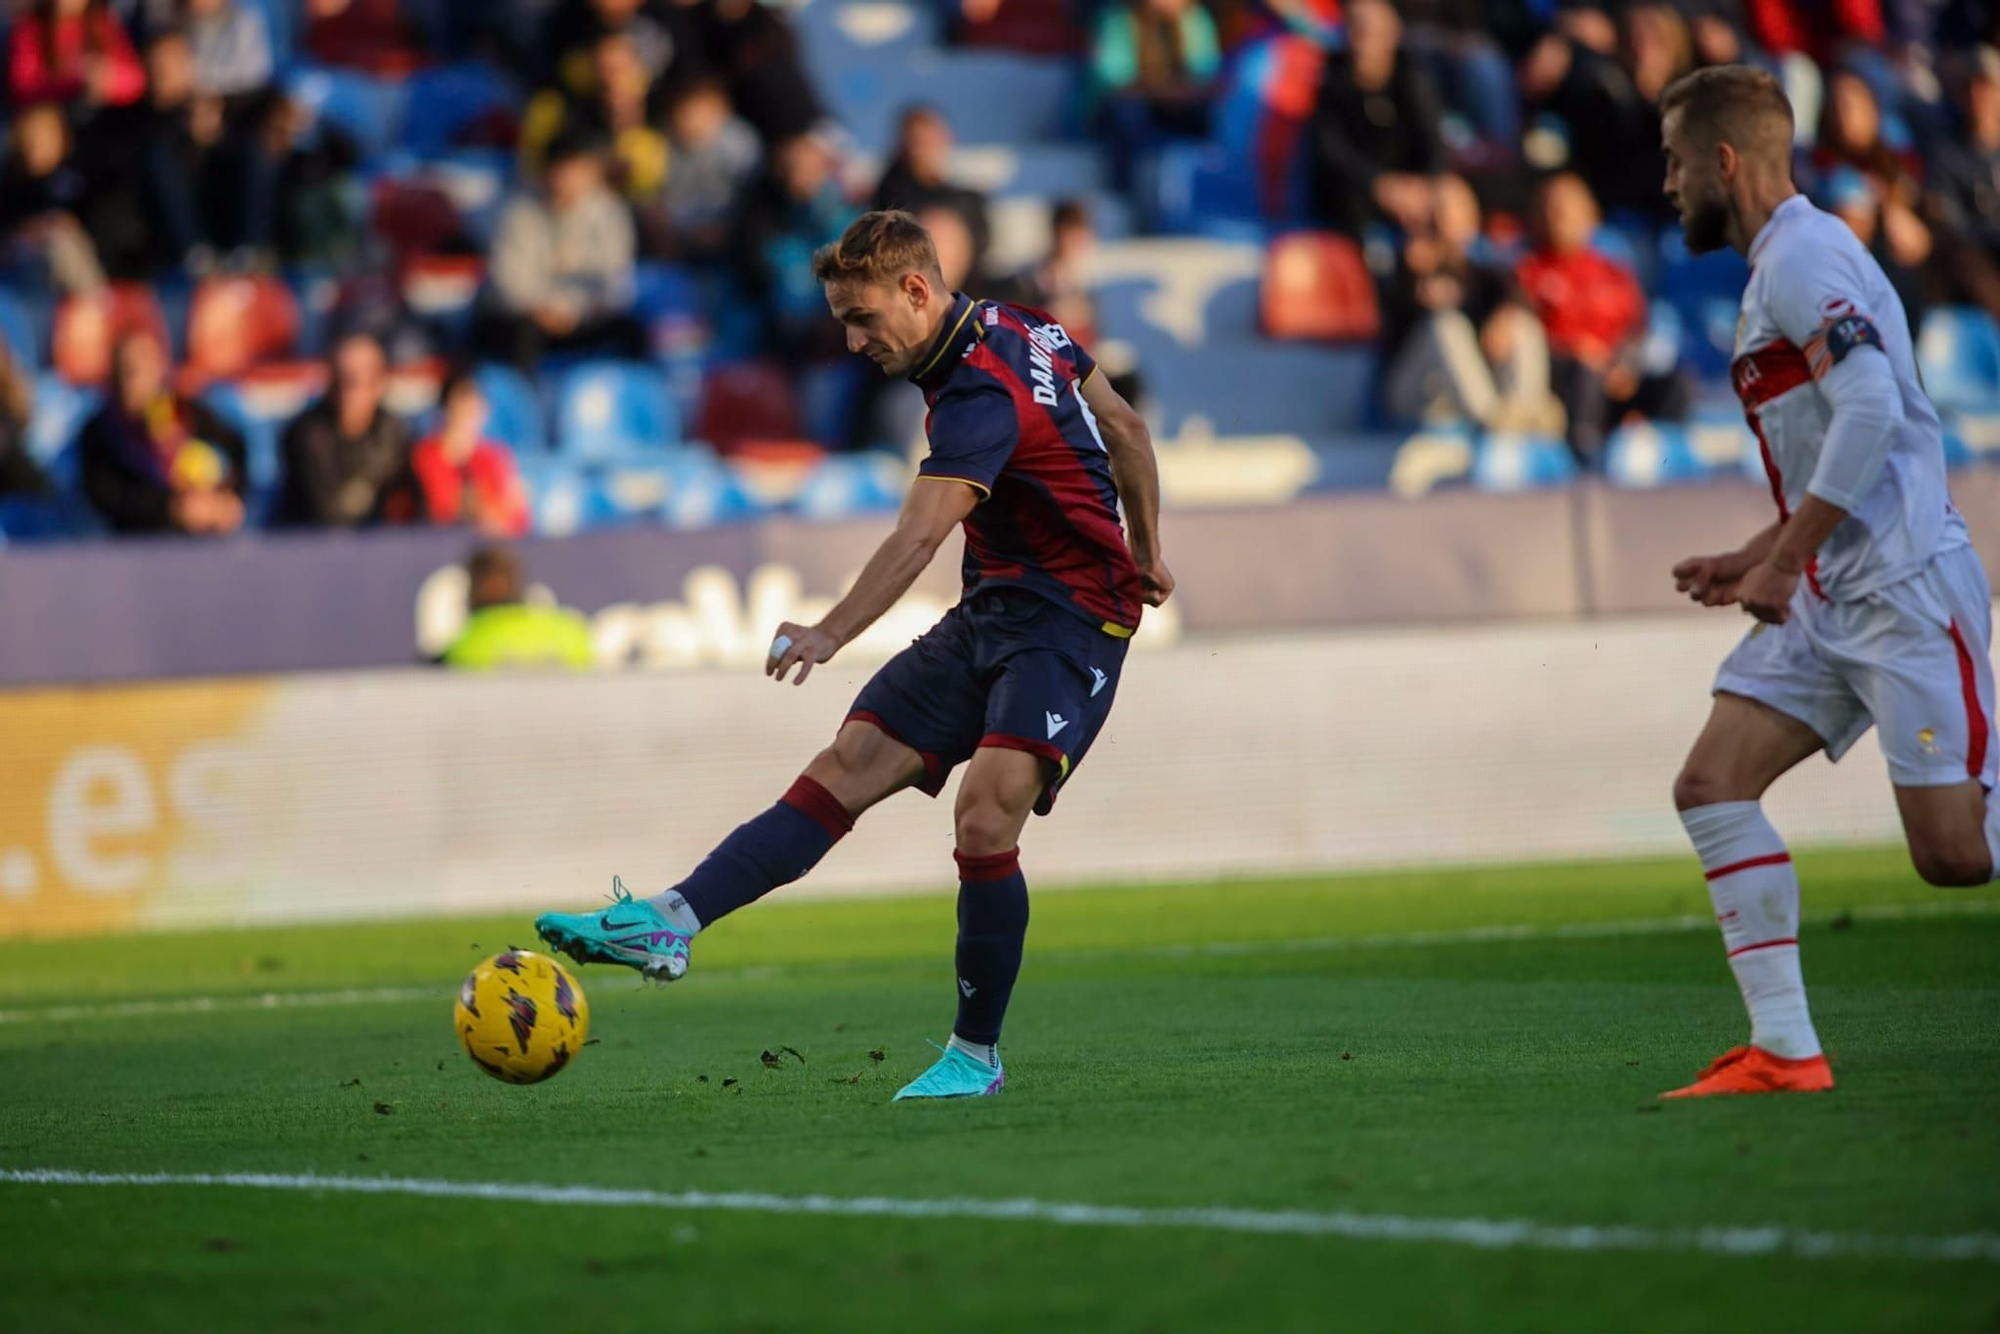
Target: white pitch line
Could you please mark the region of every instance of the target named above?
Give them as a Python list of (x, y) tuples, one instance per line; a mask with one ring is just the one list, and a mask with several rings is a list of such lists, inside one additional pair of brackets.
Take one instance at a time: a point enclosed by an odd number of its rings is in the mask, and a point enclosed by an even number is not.
[[(1037, 957), (1051, 963), (1157, 958), (1226, 957), (1427, 947), (1454, 945), (1629, 938), (1714, 930), (1712, 917), (1689, 915), (1665, 918), (1544, 925), (1503, 924), (1424, 932), (1206, 942), (1116, 949), (1048, 950)], [(405, 986), (308, 992), (278, 992), (84, 1003), (0, 1010), (0, 1025), (372, 1004), (431, 999), (450, 994), (450, 988)], [(2000, 898), (1864, 907), (1843, 914), (1856, 920), (1885, 922), (2000, 915)], [(702, 971), (704, 981), (765, 980), (831, 970), (808, 966), (760, 965)], [(1824, 925), (1838, 914), (1807, 915), (1808, 925)]]
[(139, 1187), (228, 1187), (283, 1191), (411, 1196), (552, 1205), (762, 1214), (910, 1219), (959, 1219), (1072, 1227), (1210, 1231), (1408, 1243), (1440, 1243), (1484, 1249), (1572, 1252), (1697, 1252), (1733, 1256), (1859, 1257), (2000, 1263), (2000, 1234), (1887, 1235), (1798, 1230), (1781, 1226), (1672, 1228), (1550, 1224), (1521, 1219), (1431, 1218), (1400, 1215), (1209, 1207), (1151, 1208), (1011, 1199), (792, 1196), (755, 1192), (661, 1191), (515, 1183), (254, 1173), (191, 1174), (90, 1172), (59, 1169), (0, 1169), (0, 1182), (44, 1186)]

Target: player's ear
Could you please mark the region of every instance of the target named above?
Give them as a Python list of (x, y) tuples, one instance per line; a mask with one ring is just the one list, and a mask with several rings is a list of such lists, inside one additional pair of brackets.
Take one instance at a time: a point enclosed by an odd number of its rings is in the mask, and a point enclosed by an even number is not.
[(921, 309), (927, 302), (931, 294), (930, 282), (922, 272), (913, 271), (904, 275), (902, 282), (903, 290), (913, 309)]

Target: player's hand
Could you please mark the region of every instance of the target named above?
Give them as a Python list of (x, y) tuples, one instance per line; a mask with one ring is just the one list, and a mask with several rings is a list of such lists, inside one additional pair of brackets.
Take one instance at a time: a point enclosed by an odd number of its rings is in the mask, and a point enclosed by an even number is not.
[(1173, 575), (1163, 560), (1156, 556), (1149, 559), (1137, 560), (1142, 586), (1142, 600), (1147, 606), (1158, 607), (1164, 604), (1172, 594), (1176, 586)]
[(1760, 563), (1744, 576), (1737, 587), (1736, 599), (1750, 615), (1761, 621), (1772, 624), (1782, 624), (1788, 621), (1792, 599), (1797, 587), (1799, 575), (1785, 573), (1766, 560)]
[(815, 664), (829, 661), (841, 646), (833, 636), (817, 628), (787, 622), (780, 625), (774, 637), (767, 659), (766, 674), (783, 683), (794, 664), (799, 669), (793, 683), (802, 686)]
[(1738, 586), (1741, 580), (1758, 562), (1740, 551), (1725, 554), (1691, 557), (1676, 564), (1672, 571), (1677, 590), (1702, 606), (1712, 607), (1732, 605), (1738, 601)]

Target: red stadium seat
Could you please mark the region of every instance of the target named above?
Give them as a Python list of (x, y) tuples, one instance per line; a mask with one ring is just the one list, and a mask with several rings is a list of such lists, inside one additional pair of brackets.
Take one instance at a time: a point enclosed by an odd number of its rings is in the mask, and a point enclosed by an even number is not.
[(1372, 339), (1379, 334), (1381, 323), (1376, 290), (1357, 243), (1348, 238), (1327, 233), (1301, 232), (1277, 237), (1267, 251), (1261, 298), (1262, 322), (1266, 333), (1275, 338), (1343, 341)]
[(55, 313), (52, 341), (53, 367), (63, 379), (74, 385), (98, 385), (109, 377), (113, 344), (133, 329), (151, 330), (167, 348), (172, 346), (165, 318), (155, 294), (146, 285), (119, 283), (92, 293), (74, 295), (64, 299)]
[(237, 377), (253, 366), (288, 354), (298, 333), (300, 315), (295, 298), (282, 281), (266, 275), (209, 278), (198, 287), (191, 302), (188, 320), (187, 356), (189, 377), (197, 383)]
[(375, 183), (371, 200), (373, 229), (399, 257), (462, 248), (465, 242), (465, 227), (452, 198), (437, 186), (416, 182), (383, 179)]
[(752, 441), (797, 440), (803, 437), (794, 389), (786, 375), (766, 362), (719, 367), (706, 377), (692, 438), (705, 440), (722, 453), (729, 453)]

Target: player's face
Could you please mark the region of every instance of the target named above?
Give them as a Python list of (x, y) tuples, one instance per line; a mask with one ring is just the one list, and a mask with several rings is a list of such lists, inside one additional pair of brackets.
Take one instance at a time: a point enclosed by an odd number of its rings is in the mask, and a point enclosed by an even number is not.
[(1678, 112), (1670, 114), (1663, 124), (1663, 151), (1666, 163), (1664, 194), (1679, 214), (1687, 247), (1691, 253), (1702, 254), (1722, 248), (1727, 242), (1729, 196), (1712, 151), (1704, 152), (1690, 142), (1683, 130)]
[(930, 286), (916, 275), (906, 275), (900, 285), (831, 283), (826, 290), (830, 308), (845, 328), (848, 351), (867, 356), (887, 377), (907, 376), (927, 349), (932, 335), (925, 315)]

